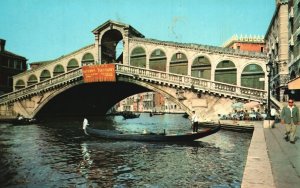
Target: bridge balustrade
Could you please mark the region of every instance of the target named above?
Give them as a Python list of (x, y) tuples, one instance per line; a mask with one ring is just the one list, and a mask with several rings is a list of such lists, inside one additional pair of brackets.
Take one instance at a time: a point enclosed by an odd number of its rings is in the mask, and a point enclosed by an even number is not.
[(130, 65), (116, 64), (116, 72), (122, 74), (128, 75), (133, 74), (135, 78), (139, 78), (141, 79), (157, 81), (175, 85), (182, 87), (193, 88), (199, 90), (204, 90), (210, 92), (214, 92), (220, 94), (228, 95), (242, 98), (251, 99), (255, 99), (261, 101), (266, 97), (266, 91), (252, 88), (242, 87), (230, 84), (203, 79), (189, 76), (172, 73), (168, 73), (160, 71), (131, 66)]
[[(225, 83), (213, 81), (205, 79), (189, 76), (149, 69), (127, 65), (119, 64), (115, 64), (117, 74), (132, 76), (136, 79), (140, 79), (159, 82), (179, 87), (195, 89), (199, 91), (203, 91), (212, 92), (218, 94), (222, 94), (225, 96), (233, 96), (246, 99), (251, 99), (255, 100), (260, 101), (266, 98), (266, 91), (252, 88), (242, 87)], [(46, 89), (52, 88), (55, 86), (67, 83), (77, 79), (81, 77), (78, 81), (82, 81), (82, 71), (81, 66), (68, 72), (64, 73), (27, 87), (4, 95), (0, 96), (0, 103), (13, 102), (13, 101), (42, 91)]]
[(82, 77), (82, 73), (81, 66), (80, 68), (74, 69), (66, 73), (58, 75), (54, 77), (35, 84), (19, 90), (0, 96), (0, 101), (1, 103), (10, 102), (19, 98), (25, 97), (32, 94), (37, 93), (48, 88), (50, 88), (56, 85), (71, 81), (79, 77)]

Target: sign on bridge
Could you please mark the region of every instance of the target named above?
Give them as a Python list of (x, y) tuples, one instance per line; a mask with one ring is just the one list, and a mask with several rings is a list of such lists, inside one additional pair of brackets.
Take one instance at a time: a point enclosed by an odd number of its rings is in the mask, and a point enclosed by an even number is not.
[(96, 82), (112, 82), (116, 81), (115, 66), (114, 64), (104, 64), (100, 65), (82, 66), (83, 78), (85, 83)]

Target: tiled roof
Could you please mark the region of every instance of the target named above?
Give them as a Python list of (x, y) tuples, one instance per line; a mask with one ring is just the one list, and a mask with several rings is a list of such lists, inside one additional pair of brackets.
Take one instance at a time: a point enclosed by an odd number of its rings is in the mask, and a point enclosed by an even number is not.
[(9, 51), (5, 50), (4, 52), (0, 52), (1, 55), (9, 56), (22, 59), (27, 60), (25, 57), (18, 55)]

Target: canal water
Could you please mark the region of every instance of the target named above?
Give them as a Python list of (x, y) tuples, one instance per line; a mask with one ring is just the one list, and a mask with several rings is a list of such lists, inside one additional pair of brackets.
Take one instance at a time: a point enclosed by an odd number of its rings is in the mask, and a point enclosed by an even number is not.
[[(92, 138), (83, 134), (82, 125), (83, 117), (66, 118), (47, 120), (38, 124), (22, 126), (0, 123), (0, 187), (112, 187), (116, 188), (133, 187), (159, 188), (164, 187), (211, 187), (215, 188), (234, 187), (240, 187), (246, 160), (247, 152), (252, 135), (248, 133), (239, 133), (222, 130), (215, 134), (201, 139), (195, 143), (191, 144), (167, 143), (150, 143), (127, 141), (115, 141)], [(127, 132), (141, 132), (145, 129), (152, 132), (161, 132), (165, 129), (167, 133), (178, 133), (190, 131), (190, 123), (188, 119), (183, 118), (181, 114), (171, 114), (149, 117), (149, 114), (142, 114), (140, 118), (124, 120), (121, 116), (101, 117), (87, 117), (91, 126), (101, 129), (115, 129)]]

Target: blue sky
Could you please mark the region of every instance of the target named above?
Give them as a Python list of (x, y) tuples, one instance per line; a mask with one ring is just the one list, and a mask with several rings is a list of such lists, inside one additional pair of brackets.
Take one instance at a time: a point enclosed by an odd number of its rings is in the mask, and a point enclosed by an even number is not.
[(94, 43), (94, 37), (91, 31), (109, 19), (122, 22), (132, 26), (148, 38), (167, 41), (203, 44), (216, 46), (220, 46), (234, 34), (261, 35), (265, 34), (275, 9), (275, 0), (1, 0), (0, 5), (1, 9), (0, 14), (0, 38), (6, 39), (6, 49), (10, 51), (26, 57), (29, 63), (37, 61), (51, 60), (90, 44)]

